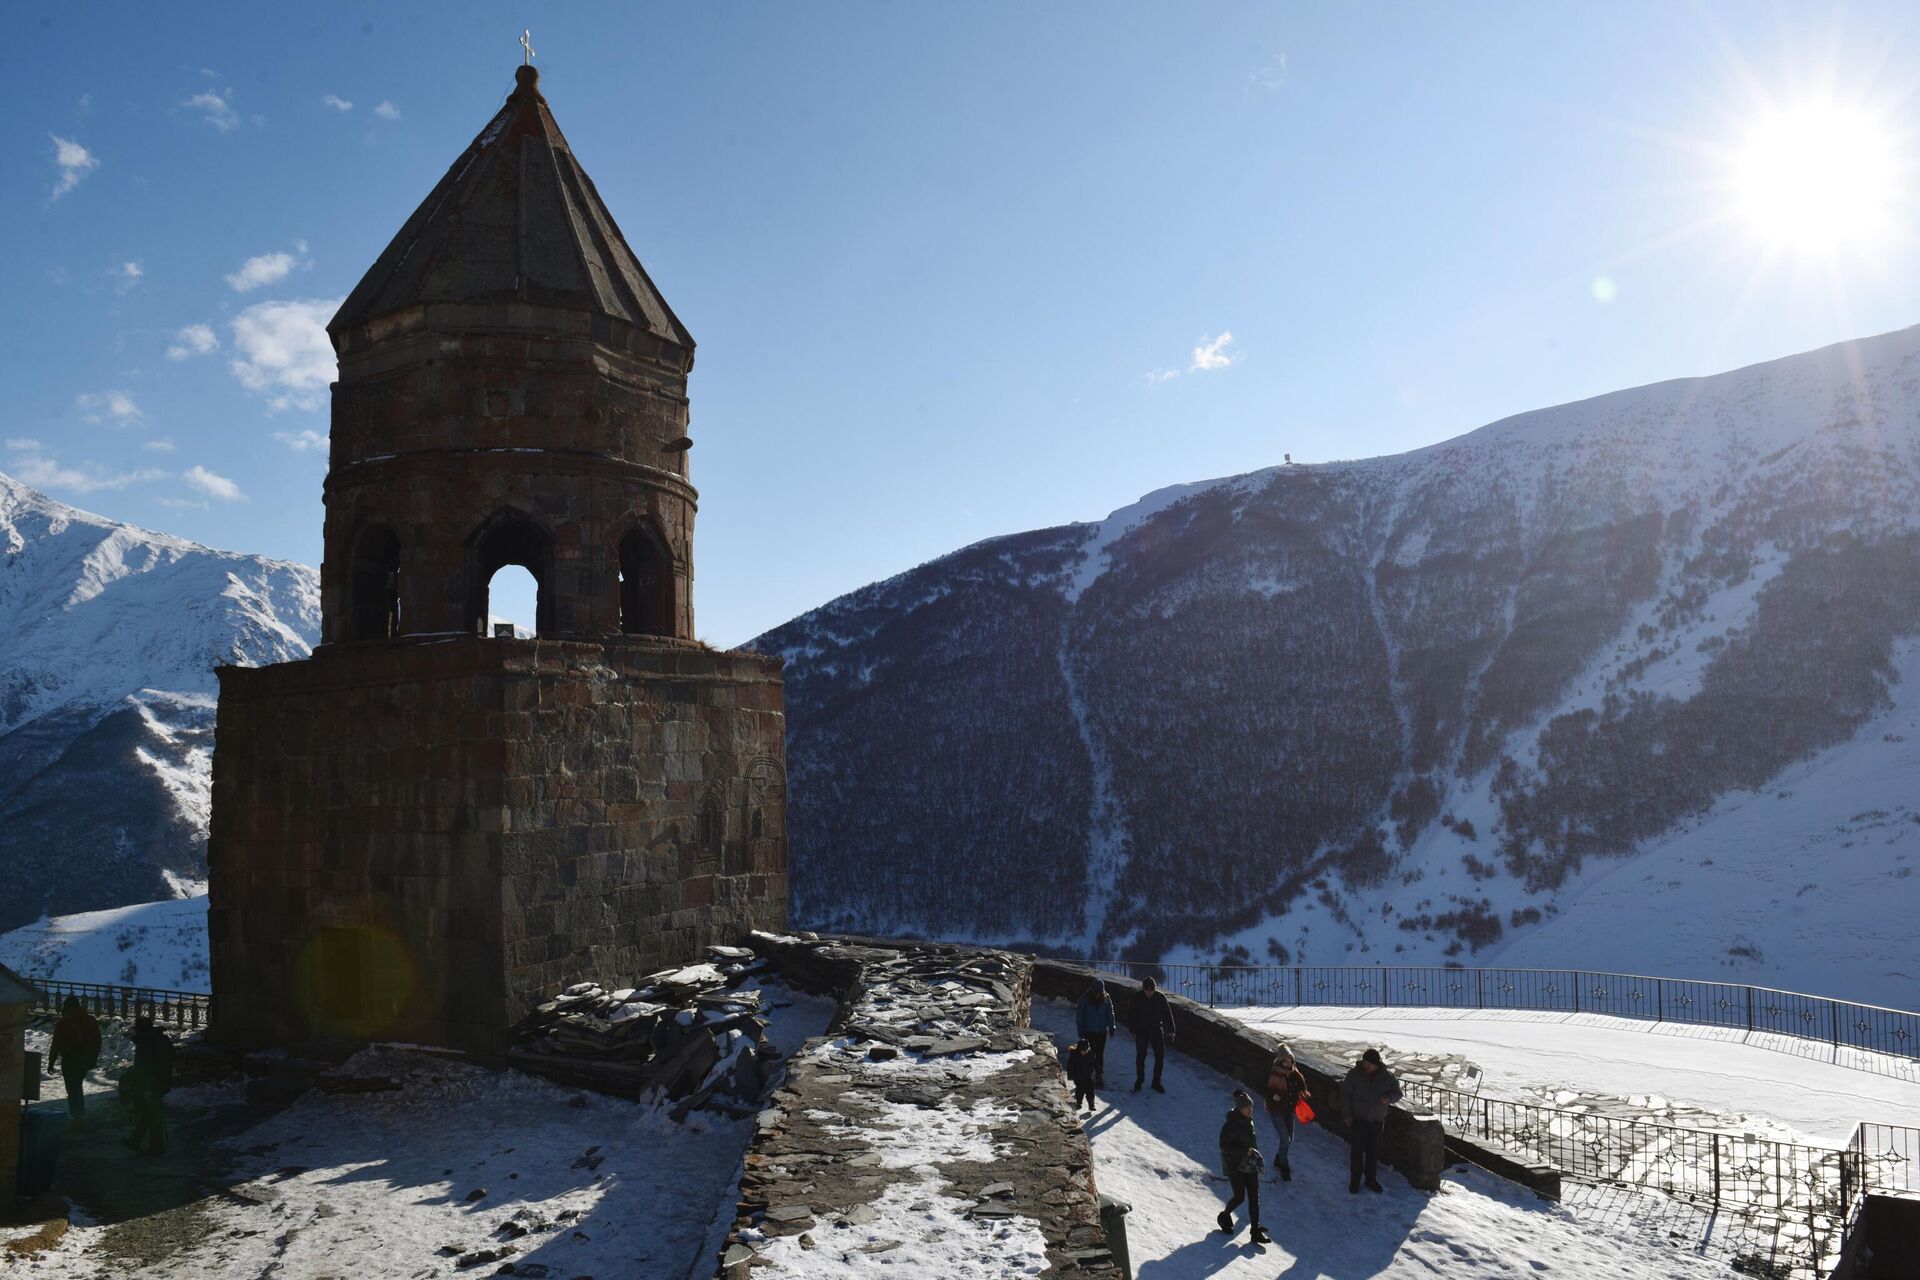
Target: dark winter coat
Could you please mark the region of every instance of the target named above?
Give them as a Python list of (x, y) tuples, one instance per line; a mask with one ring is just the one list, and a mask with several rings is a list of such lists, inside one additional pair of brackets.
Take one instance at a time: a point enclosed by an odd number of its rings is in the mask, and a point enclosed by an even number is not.
[(134, 1056), (130, 1074), (141, 1088), (149, 1089), (156, 1097), (171, 1090), (174, 1047), (168, 1037), (156, 1027), (136, 1030), (133, 1036)]
[(1262, 1158), (1257, 1149), (1256, 1132), (1252, 1116), (1243, 1114), (1236, 1108), (1229, 1111), (1219, 1135), (1219, 1142), (1223, 1173), (1229, 1176), (1238, 1173), (1257, 1172)]
[(1266, 1087), (1266, 1102), (1268, 1110), (1274, 1112), (1290, 1112), (1301, 1099), (1310, 1097), (1306, 1079), (1296, 1064), (1288, 1064), (1283, 1068), (1281, 1061), (1277, 1058), (1270, 1069)]
[(1144, 993), (1135, 1001), (1130, 1022), (1130, 1029), (1134, 1036), (1143, 1039), (1151, 1039), (1161, 1032), (1168, 1039), (1173, 1038), (1175, 1026), (1170, 1004), (1164, 992), (1157, 990), (1149, 995)]
[(1070, 1081), (1077, 1086), (1091, 1088), (1095, 1083), (1096, 1069), (1092, 1054), (1074, 1047), (1069, 1049), (1066, 1061), (1066, 1072)]
[(1393, 1073), (1382, 1065), (1371, 1077), (1367, 1075), (1361, 1064), (1356, 1063), (1343, 1079), (1340, 1090), (1341, 1109), (1349, 1121), (1384, 1121), (1390, 1105), (1401, 1100), (1401, 1090)]
[(1096, 981), (1090, 989), (1080, 999), (1077, 1006), (1077, 1031), (1082, 1036), (1110, 1034), (1118, 1028), (1117, 1014), (1112, 1000), (1105, 990), (1104, 983)]
[(91, 1071), (97, 1064), (101, 1051), (101, 1034), (98, 1020), (83, 1010), (76, 1010), (62, 1014), (54, 1026), (46, 1065), (50, 1071), (59, 1059), (64, 1059), (69, 1069), (83, 1073)]

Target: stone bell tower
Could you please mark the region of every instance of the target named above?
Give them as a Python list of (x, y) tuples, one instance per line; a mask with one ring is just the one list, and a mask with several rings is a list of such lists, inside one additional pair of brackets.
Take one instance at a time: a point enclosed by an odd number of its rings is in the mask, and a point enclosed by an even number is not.
[[(777, 659), (708, 649), (692, 638), (692, 536), (697, 493), (688, 481), (688, 381), (695, 344), (639, 263), (552, 118), (532, 66), (519, 67), (510, 97), (395, 236), (328, 325), (337, 354), (322, 575), (322, 644), (309, 661), (223, 670), (215, 753), (209, 921), (217, 1030), (239, 1039), (283, 1042), (315, 1035), (372, 1036), (497, 1051), (510, 1024), (558, 986), (586, 976), (615, 981), (691, 957), (748, 929), (785, 927), (786, 875), (783, 700)], [(488, 584), (508, 564), (525, 568), (537, 583), (536, 639), (488, 635)]]

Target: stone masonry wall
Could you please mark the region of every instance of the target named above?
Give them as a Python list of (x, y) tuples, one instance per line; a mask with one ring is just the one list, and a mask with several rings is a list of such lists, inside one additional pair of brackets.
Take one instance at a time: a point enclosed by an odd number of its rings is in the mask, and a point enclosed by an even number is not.
[[(1168, 992), (1177, 1028), (1172, 1048), (1236, 1080), (1257, 1097), (1261, 1097), (1279, 1040), (1195, 1002)], [(1382, 1143), (1381, 1159), (1404, 1175), (1412, 1187), (1435, 1191), (1448, 1161), (1445, 1132), (1439, 1119), (1403, 1103), (1390, 1108)], [(1096, 977), (1103, 981), (1113, 998), (1121, 1025), (1128, 1026), (1141, 989), (1140, 982), (1064, 962), (1041, 959), (1034, 961), (1034, 991), (1037, 996), (1076, 1001)], [(1344, 1138), (1347, 1132), (1346, 1120), (1337, 1109), (1338, 1086), (1351, 1064), (1312, 1060), (1296, 1048), (1296, 1060), (1309, 1084), (1316, 1113), (1315, 1123)]]
[(217, 1027), (225, 1037), (283, 1043), (319, 1034), (411, 1040), (497, 1054), (511, 1025), (554, 990), (588, 975), (638, 974), (697, 958), (708, 945), (784, 924), (787, 887), (782, 696), (777, 660), (637, 639), (600, 644), (460, 638), (424, 644), (326, 647), (309, 660), (256, 669), (223, 668), (214, 771), (209, 928)]
[(17, 1164), (22, 1113), (19, 1100), (23, 1092), (24, 1060), (24, 1038), (30, 1007), (25, 1004), (0, 1004), (0, 1217), (12, 1211), (16, 1196)]
[(692, 639), (692, 542), (697, 494), (688, 479), (688, 454), (662, 449), (688, 428), (687, 376), (692, 355), (588, 313), (551, 308), (437, 305), (381, 319), (377, 336), (345, 333), (339, 381), (334, 387), (322, 590), (327, 642), (351, 639), (350, 578), (355, 542), (372, 525), (392, 530), (400, 543), (400, 630), (408, 636), (472, 630), (467, 612), (477, 584), (470, 548), (474, 535), (500, 514), (513, 511), (540, 528), (551, 560), (537, 569), (549, 613), (540, 625), (543, 634), (580, 637), (620, 632), (618, 541), (637, 524), (650, 524), (672, 556), (673, 636)]
[(1089, 1147), (1048, 1037), (1028, 1027), (1032, 968), (1026, 957), (967, 946), (759, 936), (749, 943), (796, 986), (837, 995), (843, 1003), (830, 1031), (797, 1054), (748, 1151), (736, 1221), (719, 1260), (720, 1280), (744, 1280), (805, 1265), (810, 1273), (835, 1274), (860, 1255), (885, 1255), (903, 1277), (979, 1274), (977, 1263), (1035, 1275), (1109, 1278), (1117, 1275), (1100, 1221)]

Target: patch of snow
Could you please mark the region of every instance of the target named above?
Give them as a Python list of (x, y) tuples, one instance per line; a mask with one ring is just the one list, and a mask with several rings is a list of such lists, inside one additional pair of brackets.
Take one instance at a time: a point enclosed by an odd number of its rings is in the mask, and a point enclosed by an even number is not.
[(759, 1253), (761, 1262), (752, 1269), (754, 1277), (834, 1278), (902, 1280), (906, 1277), (937, 1277), (941, 1280), (1003, 1280), (1040, 1275), (1047, 1270), (1044, 1235), (1035, 1221), (1025, 1217), (973, 1220), (963, 1212), (969, 1202), (942, 1195), (945, 1182), (929, 1179), (892, 1185), (867, 1206), (876, 1216), (864, 1225), (822, 1224), (808, 1233), (812, 1248), (802, 1244), (798, 1235), (770, 1237), (758, 1231), (742, 1232), (742, 1239)]

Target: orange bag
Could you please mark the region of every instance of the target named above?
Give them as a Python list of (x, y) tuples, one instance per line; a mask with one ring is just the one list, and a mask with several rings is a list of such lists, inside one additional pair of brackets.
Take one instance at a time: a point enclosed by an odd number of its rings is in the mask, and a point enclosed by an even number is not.
[(1293, 1111), (1297, 1121), (1302, 1124), (1309, 1124), (1315, 1119), (1315, 1113), (1304, 1097), (1297, 1101)]

